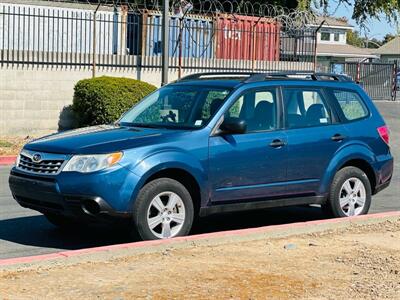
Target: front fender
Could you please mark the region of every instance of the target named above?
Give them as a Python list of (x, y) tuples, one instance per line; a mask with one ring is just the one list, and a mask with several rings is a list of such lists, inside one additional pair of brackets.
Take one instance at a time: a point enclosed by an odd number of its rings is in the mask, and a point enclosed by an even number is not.
[(201, 203), (205, 203), (202, 201), (207, 198), (207, 191), (206, 187), (207, 181), (206, 160), (202, 161), (194, 155), (179, 149), (168, 149), (153, 154), (143, 159), (134, 165), (129, 166), (130, 170), (137, 176), (140, 178), (132, 194), (132, 206), (140, 190), (148, 179), (157, 172), (168, 169), (180, 169), (186, 171), (194, 177), (200, 187), (201, 195)]
[(376, 162), (376, 158), (373, 152), (368, 146), (361, 143), (354, 143), (345, 145), (337, 151), (332, 159), (329, 164), (326, 171), (321, 183), (320, 190), (320, 194), (326, 194), (329, 192), (331, 184), (335, 175), (340, 168), (349, 161), (354, 159), (363, 160), (370, 164), (371, 166)]

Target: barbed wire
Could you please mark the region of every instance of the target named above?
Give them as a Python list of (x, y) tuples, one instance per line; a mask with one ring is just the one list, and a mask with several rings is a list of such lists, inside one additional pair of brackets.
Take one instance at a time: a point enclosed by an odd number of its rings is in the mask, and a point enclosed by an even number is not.
[[(247, 0), (172, 0), (170, 7), (170, 13), (178, 17), (189, 15), (198, 15), (215, 17), (219, 15), (232, 16), (233, 20), (237, 16), (249, 16), (256, 17), (260, 19), (268, 19), (273, 22), (279, 22), (284, 28), (298, 29), (308, 27), (316, 22), (316, 16), (314, 12), (310, 10), (307, 11), (288, 9), (281, 6)], [(129, 11), (134, 12), (142, 13), (146, 11), (162, 12), (162, 0), (46, 0), (49, 2), (55, 2), (87, 4), (91, 6), (127, 6)]]

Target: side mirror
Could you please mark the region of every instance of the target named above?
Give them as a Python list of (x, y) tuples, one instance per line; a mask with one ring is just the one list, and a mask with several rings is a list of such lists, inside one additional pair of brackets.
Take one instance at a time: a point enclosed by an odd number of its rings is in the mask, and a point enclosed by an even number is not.
[(247, 130), (247, 124), (244, 120), (237, 118), (228, 118), (223, 121), (219, 128), (221, 134), (244, 134)]

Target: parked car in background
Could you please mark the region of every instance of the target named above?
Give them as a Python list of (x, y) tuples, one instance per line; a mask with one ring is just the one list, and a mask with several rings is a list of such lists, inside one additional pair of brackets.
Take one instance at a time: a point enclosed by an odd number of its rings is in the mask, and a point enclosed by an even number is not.
[(212, 74), (196, 74), (160, 88), (123, 115), (115, 124), (84, 128), (52, 135), (31, 142), (25, 145), (10, 175), (9, 184), (13, 195), (20, 205), (43, 213), (49, 221), (59, 226), (76, 226), (80, 223), (126, 219), (133, 233), (138, 232), (142, 239), (163, 239), (189, 234), (194, 218), (211, 214), (293, 205), (320, 204), (325, 211), (336, 217), (346, 217), (366, 214), (370, 208), (372, 196), (389, 185), (392, 177), (393, 161), (389, 145), (389, 131), (377, 109), (362, 88), (343, 75), (308, 73), (274, 73), (268, 74), (216, 73)]

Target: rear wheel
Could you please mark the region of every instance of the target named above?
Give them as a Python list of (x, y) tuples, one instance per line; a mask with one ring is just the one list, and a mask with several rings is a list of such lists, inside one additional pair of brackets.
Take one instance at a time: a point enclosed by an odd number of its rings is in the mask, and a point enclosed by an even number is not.
[(328, 202), (323, 206), (323, 210), (335, 217), (347, 217), (367, 214), (370, 207), (372, 194), (369, 180), (366, 174), (361, 170), (355, 167), (345, 167), (337, 172), (332, 183)]
[(167, 178), (159, 178), (145, 185), (141, 190), (135, 202), (134, 209), (133, 218), (137, 232), (143, 240), (166, 239), (189, 234), (193, 223), (194, 211), (192, 200), (190, 194), (182, 184), (175, 180)]

